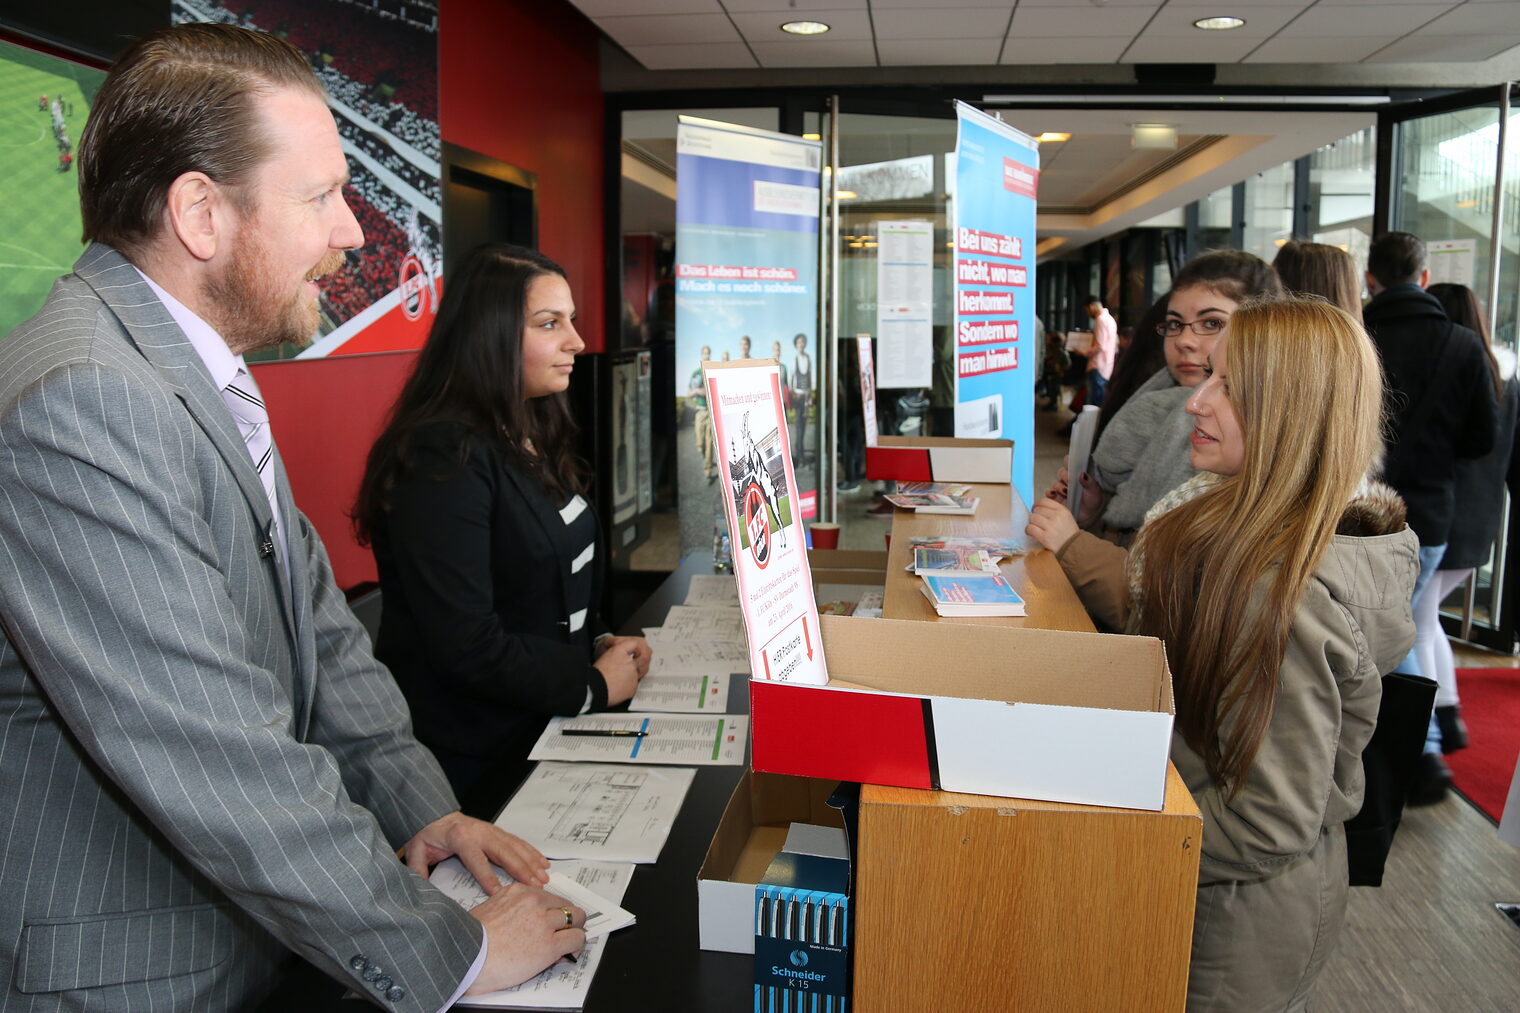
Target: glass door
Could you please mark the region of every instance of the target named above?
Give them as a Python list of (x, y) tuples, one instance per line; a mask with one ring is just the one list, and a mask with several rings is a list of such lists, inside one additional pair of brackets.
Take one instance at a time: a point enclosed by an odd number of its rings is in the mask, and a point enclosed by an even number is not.
[[(1389, 228), (1418, 234), (1427, 244), (1433, 283), (1443, 281), (1466, 285), (1476, 294), (1503, 375), (1514, 374), (1520, 306), (1520, 148), (1513, 135), (1520, 122), (1511, 112), (1504, 86), (1470, 92), (1444, 100), (1439, 110), (1423, 103), (1419, 113), (1391, 114), (1386, 118), (1391, 140)], [(1516, 645), (1516, 585), (1520, 580), (1520, 551), (1510, 551), (1517, 543), (1516, 513), (1506, 493), (1502, 504), (1490, 506), (1495, 536), (1491, 555), (1467, 584), (1454, 590), (1443, 604), (1443, 620), (1452, 634), (1491, 649), (1512, 653)], [(1459, 509), (1477, 509), (1465, 503)]]

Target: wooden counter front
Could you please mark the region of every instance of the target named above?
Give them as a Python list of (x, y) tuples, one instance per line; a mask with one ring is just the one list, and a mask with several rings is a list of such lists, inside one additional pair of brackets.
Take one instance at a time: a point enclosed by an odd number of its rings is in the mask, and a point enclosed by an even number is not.
[[(1202, 825), (1199, 811), (1174, 768), (1169, 767), (1165, 807), (1156, 812), (862, 785), (855, 885), (856, 923), (853, 992), (860, 1013), (949, 1010), (1122, 1011), (1176, 1013), (1184, 1009)], [(977, 516), (919, 515), (899, 509), (894, 517), (884, 604), (885, 617), (939, 622), (993, 624), (1094, 633), (1093, 626), (1053, 556), (1024, 538), (1028, 509), (1008, 485), (977, 485), (971, 494), (982, 498)], [(1002, 565), (1002, 573), (1027, 603), (1026, 618), (942, 618), (936, 615), (908, 570), (912, 536), (992, 536), (1026, 543), (1026, 554)], [(1082, 658), (1071, 658), (1071, 676), (1081, 678)]]
[[(922, 514), (900, 509), (895, 512), (886, 579), (883, 614), (887, 618), (962, 623), (1008, 625), (1093, 633), (1094, 627), (1051, 552), (1044, 551), (1024, 535), (1029, 511), (1012, 486), (977, 484), (970, 494), (981, 499), (976, 516)], [(1025, 600), (1028, 618), (940, 618), (920, 589), (922, 580), (905, 568), (912, 562), (911, 537), (989, 536), (1026, 545), (1026, 553), (1002, 564), (1001, 571), (1015, 591)]]

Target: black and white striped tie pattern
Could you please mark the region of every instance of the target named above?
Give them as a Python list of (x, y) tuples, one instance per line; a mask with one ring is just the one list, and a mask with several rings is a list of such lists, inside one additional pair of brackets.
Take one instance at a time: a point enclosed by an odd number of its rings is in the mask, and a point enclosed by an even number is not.
[(273, 463), (273, 446), (267, 411), (251, 375), (245, 369), (239, 369), (237, 375), (222, 391), (224, 400), (237, 423), (268, 498), (278, 527), (282, 528), (276, 496)]

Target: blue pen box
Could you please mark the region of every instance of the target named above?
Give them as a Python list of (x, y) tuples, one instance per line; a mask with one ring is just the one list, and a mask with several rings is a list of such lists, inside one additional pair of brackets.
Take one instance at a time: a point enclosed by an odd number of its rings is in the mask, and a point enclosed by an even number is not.
[(845, 833), (835, 828), (794, 824), (780, 853), (775, 857), (755, 891), (755, 1013), (846, 1013), (849, 992), (849, 943), (851, 923), (849, 896), (850, 871)]

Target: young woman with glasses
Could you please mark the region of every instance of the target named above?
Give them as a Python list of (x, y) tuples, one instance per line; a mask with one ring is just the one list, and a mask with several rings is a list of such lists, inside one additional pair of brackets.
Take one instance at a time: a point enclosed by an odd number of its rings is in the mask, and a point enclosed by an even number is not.
[[(1156, 329), (1163, 338), (1165, 365), (1141, 386), (1105, 428), (1094, 450), (1084, 484), (1082, 525), (1118, 543), (1127, 545), (1152, 504), (1195, 473), (1188, 459), (1191, 424), (1184, 406), (1191, 391), (1204, 380), (1209, 352), (1228, 331), (1233, 312), (1247, 299), (1280, 295), (1280, 286), (1270, 266), (1253, 255), (1238, 251), (1221, 251), (1199, 255), (1180, 271), (1169, 296), (1166, 315)], [(1064, 470), (1048, 495), (1064, 503), (1068, 477)]]

